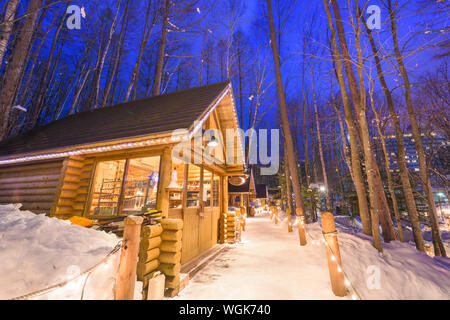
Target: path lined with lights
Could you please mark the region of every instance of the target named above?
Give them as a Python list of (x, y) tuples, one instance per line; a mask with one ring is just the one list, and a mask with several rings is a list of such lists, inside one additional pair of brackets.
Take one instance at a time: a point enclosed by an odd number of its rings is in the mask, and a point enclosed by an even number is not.
[(288, 233), (285, 223), (275, 225), (266, 215), (247, 219), (247, 231), (243, 233), (243, 243), (230, 246), (229, 250), (221, 254), (193, 278), (188, 286), (180, 294), (178, 299), (351, 299), (351, 295), (344, 298), (338, 298), (332, 294), (325, 248), (312, 243), (300, 248), (297, 232)]

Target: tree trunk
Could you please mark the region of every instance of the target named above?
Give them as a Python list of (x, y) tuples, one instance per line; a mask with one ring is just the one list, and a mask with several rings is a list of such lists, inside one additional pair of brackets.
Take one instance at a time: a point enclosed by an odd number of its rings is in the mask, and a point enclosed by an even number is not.
[(397, 227), (400, 241), (405, 242), (403, 231), (403, 227), (402, 227), (396, 194), (395, 193), (394, 184), (391, 173), (389, 155), (386, 148), (385, 137), (380, 125), (380, 120), (379, 115), (375, 108), (373, 97), (373, 93), (370, 93), (370, 97), (372, 109), (374, 113), (377, 129), (380, 139), (382, 149), (384, 157), (385, 168), (387, 176), (388, 182), (388, 186), (389, 192), (391, 196), (395, 218), (397, 223)]
[[(50, 70), (55, 52), (58, 42), (59, 34), (64, 24), (65, 18), (65, 14), (63, 14), (60, 21), (57, 29), (53, 37), (52, 43), (46, 65), (45, 64), (43, 75), (39, 82), (39, 86), (35, 94), (35, 98), (33, 104), (34, 108), (31, 120), (29, 123), (29, 128), (33, 128), (38, 121), (42, 111), (45, 98), (45, 91), (47, 87), (47, 80)], [(67, 10), (68, 4), (67, 4), (64, 10), (64, 12)]]
[(392, 9), (391, 2), (392, 1), (388, 0), (388, 5), (392, 36), (394, 46), (395, 56), (404, 84), (405, 90), (405, 97), (408, 114), (410, 121), (412, 133), (418, 157), (420, 172), (419, 172), (423, 188), (424, 189), (428, 204), (428, 211), (431, 224), (434, 250), (436, 256), (446, 256), (446, 252), (441, 237), (434, 198), (428, 172), (428, 167), (418, 124), (413, 107), (412, 102), (411, 86), (402, 55), (399, 48), (395, 13)]
[(153, 96), (156, 96), (160, 94), (162, 79), (163, 69), (165, 57), (165, 51), (167, 40), (167, 29), (169, 17), (169, 11), (170, 1), (166, 0), (164, 2), (164, 7), (163, 20), (161, 32), (160, 46), (158, 56), (157, 64), (155, 74), (153, 92)]
[[(292, 198), (291, 183), (290, 172), (288, 164), (287, 154), (286, 150), (286, 146), (285, 145), (284, 152), (284, 162), (285, 176), (286, 194), (288, 206), (289, 210), (288, 223), (291, 224), (291, 215), (294, 211), (293, 203)], [(291, 225), (289, 225), (287, 229), (291, 230)]]
[[(30, 83), (33, 77), (34, 70), (41, 50), (44, 44), (49, 33), (53, 28), (54, 23), (56, 19), (56, 14), (46, 31), (43, 35), (38, 46), (34, 51), (31, 61), (32, 61), (28, 75), (26, 78), (25, 85), (23, 85), (23, 91), (18, 99), (18, 104), (21, 105), (25, 101), (27, 97), (27, 93), (30, 87)], [(39, 19), (36, 29), (39, 30), (45, 15), (46, 9), (44, 8)], [(24, 74), (28, 71), (24, 68)], [(22, 81), (19, 82), (22, 83)]]
[(277, 85), (277, 90), (280, 107), (281, 123), (287, 149), (288, 164), (290, 169), (290, 174), (292, 178), (292, 187), (293, 187), (296, 204), (296, 212), (300, 219), (300, 223), (298, 225), (299, 229), (300, 243), (302, 245), (306, 245), (306, 232), (304, 227), (305, 217), (304, 203), (301, 192), (301, 188), (299, 180), (297, 165), (295, 162), (295, 157), (292, 136), (287, 111), (286, 102), (281, 73), (280, 62), (280, 58), (278, 53), (272, 8), (271, 0), (267, 0), (269, 25), (270, 25), (270, 32), (272, 49)]
[[(359, 210), (362, 225), (363, 233), (367, 235), (372, 235), (373, 239), (374, 246), (381, 251), (381, 241), (378, 228), (376, 228), (374, 233), (372, 234), (371, 222), (371, 218), (369, 214), (365, 184), (362, 174), (357, 137), (358, 136), (355, 119), (353, 117), (350, 102), (345, 84), (344, 75), (341, 58), (337, 43), (336, 34), (327, 0), (322, 0), (327, 16), (328, 25), (330, 29), (333, 61), (334, 61), (335, 74), (338, 81), (344, 107), (345, 120), (347, 125), (350, 143), (351, 159), (351, 167), (358, 200)], [(377, 225), (378, 227), (378, 221), (376, 221)]]
[(302, 73), (302, 110), (303, 114), (304, 140), (304, 150), (305, 166), (306, 186), (308, 189), (311, 182), (310, 179), (309, 161), (308, 148), (308, 142), (307, 127), (308, 127), (306, 119), (306, 101), (305, 78), (305, 48), (306, 44), (305, 37), (304, 38), (303, 44)]
[(0, 95), (0, 122), (0, 141), (6, 138), (8, 133), (8, 129), (9, 117), (13, 102), (15, 97), (16, 89), (19, 85), (19, 82), (23, 71), (33, 35), (37, 18), (41, 7), (42, 0), (35, 0), (30, 2), (27, 10), (27, 14), (24, 19), (15, 47), (5, 71), (3, 78), (3, 83)]
[(150, 13), (151, 11), (151, 3), (150, 1), (147, 9), (145, 25), (143, 36), (141, 42), (138, 56), (132, 72), (132, 77), (125, 97), (124, 101), (127, 102), (130, 96), (132, 88), (133, 88), (132, 100), (136, 100), (136, 94), (141, 62), (142, 58), (153, 28), (154, 22), (153, 20), (149, 26)]
[(413, 231), (413, 235), (416, 246), (417, 249), (424, 252), (425, 250), (423, 237), (420, 225), (418, 213), (412, 190), (405, 159), (406, 152), (399, 117), (395, 109), (391, 92), (388, 88), (381, 65), (381, 61), (371, 31), (367, 26), (362, 16), (361, 17), (362, 21), (365, 26), (369, 39), (376, 64), (377, 74), (383, 91), (386, 97), (387, 105), (389, 114), (394, 126), (397, 145), (397, 161), (399, 168), (401, 182), (410, 221)]
[(312, 88), (313, 98), (314, 102), (315, 116), (317, 131), (318, 146), (319, 150), (319, 155), (321, 163), (325, 189), (326, 189), (326, 211), (332, 210), (331, 199), (330, 188), (329, 188), (324, 157), (323, 150), (321, 133), (319, 119), (316, 96), (315, 91), (315, 77), (312, 56), (311, 59), (311, 68), (312, 84)]
[(123, 20), (120, 33), (119, 40), (117, 45), (112, 69), (111, 74), (107, 81), (103, 95), (103, 98), (101, 107), (105, 107), (110, 99), (110, 93), (113, 82), (118, 72), (119, 64), (120, 52), (123, 46), (124, 39), (126, 31), (126, 27), (128, 23), (128, 19), (129, 1), (131, 0), (127, 0), (124, 12)]
[(3, 58), (8, 46), (9, 39), (13, 29), (14, 21), (15, 16), (19, 2), (19, 0), (10, 0), (8, 4), (4, 18), (3, 26), (0, 33), (0, 67), (2, 64)]
[[(378, 224), (374, 225), (375, 221), (379, 220), (381, 223), (384, 241), (387, 242), (395, 240), (396, 236), (393, 226), (379, 171), (373, 151), (366, 117), (365, 103), (362, 99), (354, 73), (350, 56), (347, 45), (347, 42), (338, 4), (336, 0), (331, 1), (335, 19), (336, 25), (342, 51), (344, 68), (346, 73), (354, 107), (357, 114), (361, 131), (361, 138), (360, 140), (364, 154), (369, 190), (370, 204), (373, 209), (372, 220), (372, 232), (378, 228)], [(360, 43), (356, 43), (358, 54), (358, 60), (362, 59), (360, 52)], [(358, 68), (363, 68), (363, 65), (358, 64)], [(364, 87), (362, 83), (360, 87)]]
[(114, 33), (118, 15), (120, 10), (120, 5), (122, 0), (119, 0), (117, 4), (117, 9), (112, 23), (110, 28), (108, 37), (106, 45), (101, 57), (96, 74), (95, 92), (94, 101), (94, 109), (97, 109), (99, 107), (98, 103), (98, 99), (100, 87), (101, 76), (107, 53), (108, 53), (111, 41)]

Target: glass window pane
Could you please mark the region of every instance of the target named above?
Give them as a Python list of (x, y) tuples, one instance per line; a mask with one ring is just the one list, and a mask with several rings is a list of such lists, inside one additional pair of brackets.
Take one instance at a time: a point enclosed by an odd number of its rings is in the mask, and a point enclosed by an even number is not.
[(90, 214), (99, 215), (117, 215), (122, 184), (124, 174), (125, 160), (118, 160), (116, 161), (103, 161), (98, 163), (96, 169), (96, 174), (94, 180), (92, 199)]
[[(184, 163), (179, 165), (173, 165), (172, 170), (171, 180), (169, 186), (169, 208), (173, 209), (178, 207), (178, 209), (182, 208), (183, 201), (184, 175), (185, 167)], [(176, 176), (174, 173), (175, 170)]]
[(156, 202), (159, 174), (160, 156), (155, 156), (153, 157), (130, 159), (126, 176), (126, 180), (124, 186), (123, 203), (122, 212), (127, 215), (145, 212), (156, 208)]
[(189, 165), (188, 168), (188, 176), (187, 193), (186, 206), (189, 207), (199, 207), (200, 185), (200, 167), (193, 165)]
[(212, 173), (205, 169), (204, 168), (203, 185), (203, 206), (206, 207), (210, 207), (211, 205), (211, 185)]

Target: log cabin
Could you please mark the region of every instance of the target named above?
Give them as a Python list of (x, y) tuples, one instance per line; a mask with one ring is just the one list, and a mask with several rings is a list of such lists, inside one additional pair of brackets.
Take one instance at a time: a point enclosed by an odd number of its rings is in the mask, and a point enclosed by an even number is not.
[[(186, 129), (190, 137), (200, 130), (217, 129), (225, 136), (225, 129), (239, 129), (231, 82), (224, 82), (120, 104), (90, 111), (73, 114), (0, 143), (0, 204), (21, 203), (23, 209), (63, 219), (79, 216), (95, 219), (131, 215), (153, 209), (161, 210), (166, 217), (184, 219), (182, 263), (187, 262), (209, 249), (219, 241), (219, 219), (228, 211), (228, 177), (244, 175), (244, 164), (227, 163), (225, 155), (218, 152), (211, 156), (218, 161), (206, 161), (202, 158), (199, 164), (174, 164), (171, 151), (181, 138), (174, 138), (173, 130)], [(235, 154), (243, 154), (242, 143), (230, 143), (223, 144), (223, 153), (229, 148), (234, 148)], [(192, 147), (194, 154), (200, 151)]]
[[(233, 179), (229, 179), (228, 186), (229, 202), (229, 206), (236, 207), (245, 207), (247, 211), (247, 215), (251, 215), (250, 208), (250, 201), (256, 196), (255, 189), (255, 182), (253, 172), (251, 169), (248, 174), (243, 177), (237, 177)], [(243, 182), (239, 180), (244, 179)]]

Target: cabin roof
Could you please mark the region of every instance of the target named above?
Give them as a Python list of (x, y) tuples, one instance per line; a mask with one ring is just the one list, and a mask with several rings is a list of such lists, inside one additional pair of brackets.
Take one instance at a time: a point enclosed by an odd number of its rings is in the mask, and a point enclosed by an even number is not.
[(73, 114), (44, 126), (35, 128), (25, 133), (0, 143), (0, 156), (9, 156), (18, 154), (38, 152), (49, 149), (68, 147), (127, 138), (137, 137), (172, 131), (178, 129), (190, 129), (196, 120), (200, 119), (208, 110), (212, 106), (216, 104), (230, 88), (230, 82), (223, 82), (129, 102), (90, 111)]
[(256, 198), (259, 199), (267, 199), (268, 197), (268, 192), (267, 185), (263, 184), (256, 184), (255, 186)]

